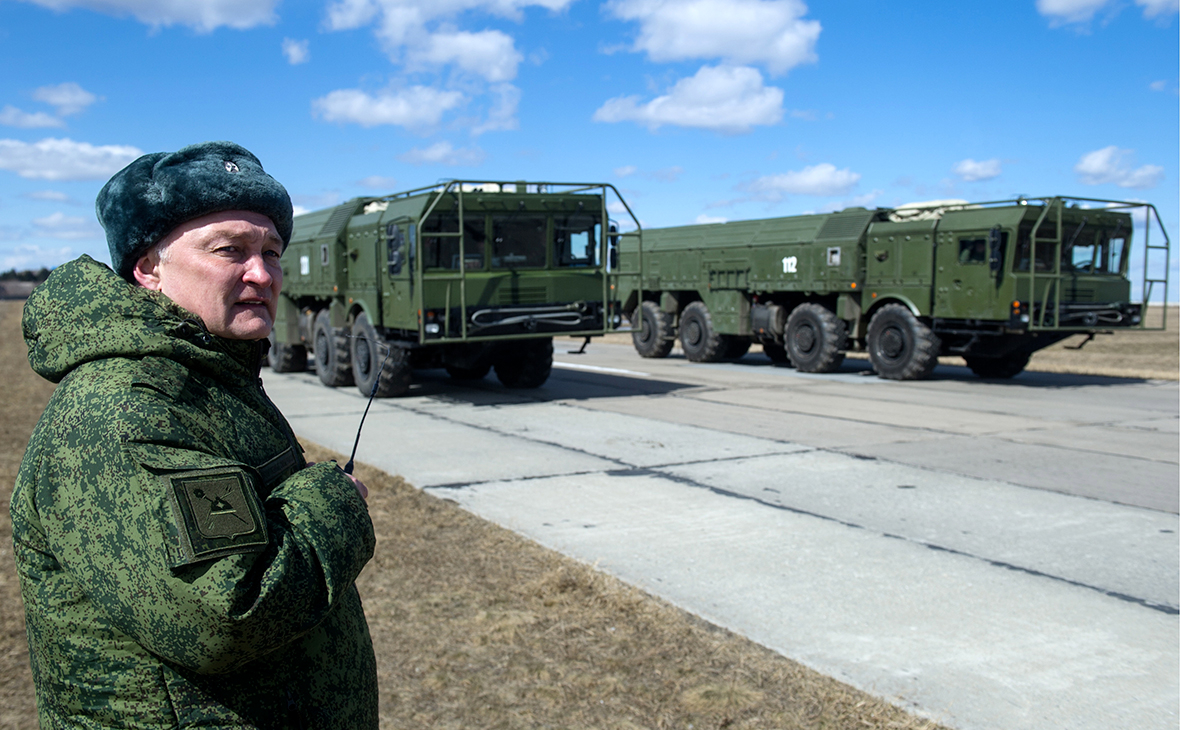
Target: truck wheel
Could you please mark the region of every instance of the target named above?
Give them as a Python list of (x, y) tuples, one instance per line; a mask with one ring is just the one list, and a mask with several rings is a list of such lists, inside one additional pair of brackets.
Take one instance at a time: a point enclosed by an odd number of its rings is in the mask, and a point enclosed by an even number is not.
[(483, 379), (487, 375), (491, 368), (491, 364), (484, 364), (484, 365), (471, 368), (462, 367), (450, 365), (446, 365), (446, 370), (449, 376), (455, 380), (470, 381)]
[(805, 303), (795, 308), (788, 318), (784, 334), (785, 347), (791, 361), (800, 372), (812, 372), (817, 373), (832, 372), (843, 363), (847, 337), (844, 324), (833, 312), (816, 303)]
[(739, 359), (747, 353), (751, 345), (751, 341), (749, 337), (745, 336), (724, 335), (725, 347), (724, 359)]
[(983, 357), (975, 356), (965, 357), (966, 363), (973, 373), (982, 378), (1001, 379), (1011, 378), (1023, 371), (1031, 357), (1027, 354), (1019, 354), (1000, 357)]
[(693, 362), (716, 362), (724, 357), (726, 345), (722, 337), (715, 331), (709, 311), (703, 302), (696, 301), (689, 304), (684, 310), (680, 318), (679, 338), (687, 359)]
[(270, 344), (268, 355), (268, 361), (272, 370), (277, 373), (302, 372), (307, 369), (307, 352), (305, 346), (277, 342), (273, 330), (269, 338)]
[(320, 312), (315, 318), (314, 335), (315, 365), (320, 380), (329, 387), (345, 386), (353, 383), (349, 342), (346, 329), (332, 327), (327, 309)]
[(357, 387), (361, 394), (367, 397), (375, 393), (376, 397), (401, 396), (408, 391), (412, 378), (412, 369), (409, 362), (408, 352), (405, 348), (388, 345), (372, 325), (366, 314), (362, 312), (356, 318), (352, 327), (351, 350), (352, 373)]
[(870, 360), (879, 377), (894, 380), (919, 380), (929, 377), (936, 365), (941, 345), (939, 338), (906, 307), (899, 304), (887, 304), (874, 314), (868, 327), (867, 342)]
[(497, 377), (503, 385), (509, 388), (539, 388), (548, 378), (551, 370), (553, 353), (552, 338), (523, 340), (508, 346), (494, 365)]
[(646, 301), (641, 304), (639, 311), (640, 328), (632, 331), (632, 338), (635, 349), (643, 358), (664, 358), (669, 354), (673, 347), (675, 339), (671, 314), (663, 312), (655, 302)]

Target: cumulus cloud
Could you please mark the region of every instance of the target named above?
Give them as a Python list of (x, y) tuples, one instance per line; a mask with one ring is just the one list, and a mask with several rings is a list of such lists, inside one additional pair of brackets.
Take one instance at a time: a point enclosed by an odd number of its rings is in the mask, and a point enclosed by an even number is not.
[(81, 240), (102, 238), (104, 234), (97, 221), (91, 218), (68, 216), (60, 212), (56, 212), (48, 216), (32, 220), (38, 236), (66, 240)]
[(65, 123), (60, 119), (44, 112), (29, 113), (7, 104), (0, 111), (0, 124), (14, 127), (30, 129), (31, 128), (64, 127)]
[[(1073, 23), (1078, 24), (1088, 23), (1099, 11), (1109, 7), (1116, 14), (1120, 5), (1114, 0), (1037, 0), (1036, 5), (1038, 12), (1050, 19), (1052, 26)], [(1135, 4), (1143, 8), (1144, 18), (1155, 18), (1180, 11), (1180, 0), (1135, 0)]]
[(385, 0), (340, 0), (328, 7), (326, 24), (329, 30), (345, 30), (375, 24), (375, 32), (394, 61), (404, 52), (412, 64), (452, 65), (494, 83), (513, 80), (523, 56), (515, 49), (512, 37), (498, 30), (485, 30), (477, 32), (457, 31), (445, 22), (467, 13), (481, 12), (520, 21), (526, 8), (541, 7), (553, 10), (565, 9), (573, 0)]
[(764, 86), (761, 74), (754, 68), (725, 66), (717, 67), (704, 66), (692, 77), (679, 80), (667, 94), (643, 104), (637, 96), (619, 97), (609, 100), (594, 113), (593, 120), (603, 122), (633, 121), (653, 129), (668, 125), (702, 128), (725, 133), (747, 133), (753, 126), (774, 124), (782, 120), (782, 89)]
[(472, 134), (477, 135), (492, 131), (504, 131), (517, 129), (519, 125), (517, 114), (521, 93), (520, 89), (509, 83), (494, 85), (490, 91), (493, 100), (491, 108), (486, 119), (471, 130)]
[(77, 204), (72, 198), (63, 192), (51, 190), (43, 190), (26, 193), (25, 197), (35, 200)]
[(725, 223), (729, 220), (726, 217), (712, 216), (702, 213), (696, 217), (694, 224), (721, 224)]
[(1153, 18), (1168, 14), (1180, 12), (1180, 0), (1135, 0), (1135, 4), (1144, 8), (1143, 14), (1147, 18)]
[(1124, 188), (1137, 189), (1147, 189), (1157, 186), (1164, 178), (1164, 168), (1154, 165), (1145, 165), (1134, 168), (1134, 150), (1121, 149), (1114, 145), (1085, 154), (1073, 168), (1081, 182), (1089, 185), (1114, 184)]
[[(8, 270), (13, 269), (22, 270), (35, 269), (44, 266), (55, 266), (75, 257), (74, 248), (67, 246), (49, 248), (33, 244), (23, 244), (7, 250), (0, 251), (0, 270)], [(0, 238), (8, 237), (0, 234)], [(21, 236), (12, 236), (18, 238)]]
[(381, 92), (375, 95), (354, 89), (337, 90), (313, 101), (313, 109), (320, 117), (329, 122), (354, 123), (367, 127), (382, 125), (392, 125), (415, 129), (425, 128), (437, 125), (443, 114), (463, 102), (463, 94), (453, 91), (444, 91), (422, 86), (414, 86), (405, 89)]
[(969, 158), (963, 160), (955, 165), (954, 172), (964, 180), (970, 182), (988, 180), (998, 177), (1002, 173), (1001, 162), (997, 159), (978, 161)]
[(298, 65), (310, 61), (309, 40), (297, 40), (289, 38), (284, 38), (282, 42), (282, 51), (290, 65)]
[(97, 146), (68, 139), (47, 138), (34, 143), (8, 139), (0, 139), (0, 169), (12, 171), (27, 179), (58, 180), (95, 180), (107, 178), (143, 154), (141, 150), (131, 146), (121, 145)]
[(860, 179), (861, 175), (852, 171), (847, 168), (840, 170), (830, 163), (821, 163), (801, 170), (761, 177), (741, 187), (756, 197), (772, 200), (779, 200), (786, 194), (821, 196), (847, 195)]
[(483, 77), (490, 82), (509, 81), (516, 77), (518, 66), (524, 57), (516, 51), (512, 37), (496, 30), (488, 30), (477, 33), (463, 32), (436, 33), (426, 37), (423, 44), (412, 49), (410, 56), (412, 62), (440, 65), (452, 64), (472, 74)]
[(357, 182), (359, 186), (372, 189), (388, 190), (390, 191), (395, 189), (397, 185), (397, 179), (390, 177), (374, 175), (362, 179)]
[(118, 17), (130, 15), (145, 24), (155, 27), (178, 25), (187, 26), (202, 32), (208, 32), (223, 26), (238, 29), (244, 29), (273, 23), (275, 19), (274, 10), (278, 0), (25, 0), (58, 11), (80, 8)]
[(653, 61), (660, 62), (694, 59), (721, 59), (731, 65), (762, 64), (773, 73), (783, 73), (798, 65), (817, 61), (814, 46), (822, 29), (818, 21), (803, 19), (808, 7), (800, 0), (615, 0), (606, 7), (619, 19), (640, 22), (640, 32), (633, 49), (647, 54)]
[(410, 164), (418, 165), (427, 164), (439, 164), (451, 166), (470, 166), (477, 165), (483, 161), (486, 156), (482, 149), (474, 148), (454, 148), (450, 142), (442, 141), (423, 149), (416, 148), (399, 156), (399, 159)]
[(73, 82), (68, 82), (57, 85), (40, 87), (33, 92), (33, 97), (37, 100), (55, 107), (58, 114), (62, 116), (77, 114), (98, 100), (97, 96)]

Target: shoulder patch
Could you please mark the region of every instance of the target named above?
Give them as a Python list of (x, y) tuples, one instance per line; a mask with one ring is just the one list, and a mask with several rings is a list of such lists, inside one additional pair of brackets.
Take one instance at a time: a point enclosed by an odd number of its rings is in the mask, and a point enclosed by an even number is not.
[(159, 476), (166, 485), (179, 543), (179, 559), (173, 563), (175, 567), (236, 554), (263, 551), (268, 542), (264, 513), (249, 476), (243, 469), (229, 467), (170, 473)]

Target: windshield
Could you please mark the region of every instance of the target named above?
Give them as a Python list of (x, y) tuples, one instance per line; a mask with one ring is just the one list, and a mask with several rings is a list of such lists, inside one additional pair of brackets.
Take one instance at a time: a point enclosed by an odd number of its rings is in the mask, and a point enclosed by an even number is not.
[(585, 213), (555, 216), (555, 252), (554, 263), (558, 266), (591, 266), (598, 264), (598, 243), (600, 239), (600, 228), (598, 216)]
[[(1128, 241), (1130, 231), (1120, 225), (1110, 226), (1096, 226), (1085, 217), (1079, 221), (1070, 221), (1063, 225), (1061, 244), (1061, 272), (1120, 275), (1124, 267)], [(1054, 237), (1057, 228), (1054, 223), (1044, 222), (1037, 231), (1036, 254), (1036, 271), (1045, 272), (1054, 270), (1053, 260), (1056, 243)], [(1022, 226), (1019, 233), (1015, 265), (1016, 271), (1029, 271), (1032, 229), (1033, 225), (1030, 221)]]

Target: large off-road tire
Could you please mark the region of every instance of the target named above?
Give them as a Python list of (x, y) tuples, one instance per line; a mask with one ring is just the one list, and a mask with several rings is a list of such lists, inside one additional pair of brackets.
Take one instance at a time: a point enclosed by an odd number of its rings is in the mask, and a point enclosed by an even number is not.
[(483, 379), (487, 375), (491, 369), (491, 364), (484, 364), (474, 367), (464, 367), (452, 365), (446, 365), (445, 368), (450, 377), (456, 380), (471, 381)]
[(776, 343), (763, 343), (763, 352), (773, 363), (789, 365), (790, 359), (784, 346)]
[(941, 347), (941, 342), (928, 326), (916, 318), (907, 307), (897, 303), (885, 305), (873, 315), (868, 328), (867, 339), (869, 358), (879, 377), (894, 380), (919, 380), (929, 377), (937, 364), (937, 360)]
[(639, 327), (632, 331), (633, 344), (638, 354), (645, 358), (664, 358), (672, 351), (675, 340), (675, 334), (672, 315), (661, 310), (657, 303), (650, 301), (644, 301), (639, 308)]
[(713, 325), (711, 315), (703, 302), (695, 301), (686, 306), (680, 316), (679, 336), (682, 348), (688, 360), (694, 362), (715, 362), (724, 358), (726, 350), (726, 342), (716, 331)]
[(500, 355), (494, 366), (497, 377), (503, 385), (509, 388), (534, 388), (542, 386), (549, 376), (552, 367), (553, 355), (552, 338), (525, 340), (510, 344)]
[(725, 348), (724, 359), (739, 359), (747, 353), (751, 345), (751, 340), (748, 336), (734, 335), (722, 335), (725, 342)]
[(1009, 379), (1023, 371), (1029, 361), (1030, 355), (1021, 353), (998, 357), (964, 356), (968, 366), (978, 377), (993, 379)]
[(269, 366), (275, 373), (302, 372), (307, 369), (307, 352), (305, 346), (277, 342), (273, 330), (269, 337), (270, 346), (267, 357)]
[(351, 347), (351, 358), (353, 378), (360, 393), (365, 396), (386, 397), (403, 395), (409, 390), (412, 379), (412, 372), (407, 349), (386, 343), (363, 312), (356, 317), (352, 328)]
[(353, 383), (348, 332), (346, 328), (332, 328), (328, 311), (324, 309), (315, 317), (314, 334), (315, 367), (320, 380), (329, 387), (347, 386)]
[(799, 372), (821, 373), (831, 372), (838, 368), (844, 360), (847, 335), (844, 323), (831, 311), (817, 303), (805, 303), (795, 308), (788, 318), (784, 334), (785, 347), (791, 361)]

